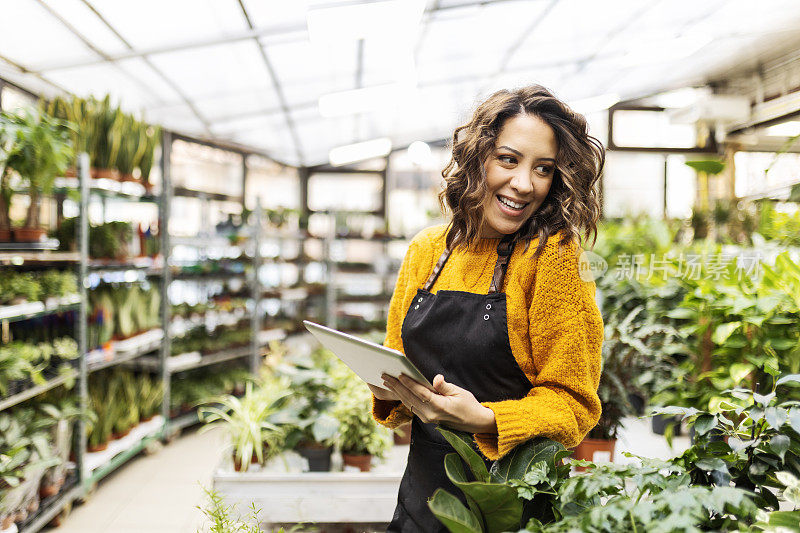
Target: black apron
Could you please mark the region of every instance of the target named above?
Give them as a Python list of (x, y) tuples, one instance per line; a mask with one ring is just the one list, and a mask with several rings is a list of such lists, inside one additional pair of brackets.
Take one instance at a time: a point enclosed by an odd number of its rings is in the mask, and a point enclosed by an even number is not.
[[(436, 374), (442, 374), (446, 381), (470, 391), (479, 402), (525, 398), (533, 385), (519, 367), (511, 351), (508, 334), (505, 293), (501, 292), (506, 267), (515, 246), (508, 235), (498, 245), (498, 256), (488, 295), (442, 289), (433, 295), (430, 291), (451, 252), (445, 249), (423, 289), (419, 289), (408, 310), (402, 326), (401, 335), (405, 354), (431, 383)], [(444, 457), (456, 452), (435, 428), (437, 424), (421, 422), (415, 415), (412, 421), (411, 441), (407, 466), (400, 484), (397, 506), (387, 532), (448, 532), (430, 510), (427, 502), (437, 488), (442, 488), (456, 496), (466, 505), (463, 493), (449, 481), (444, 470)], [(484, 459), (488, 468), (493, 461)]]

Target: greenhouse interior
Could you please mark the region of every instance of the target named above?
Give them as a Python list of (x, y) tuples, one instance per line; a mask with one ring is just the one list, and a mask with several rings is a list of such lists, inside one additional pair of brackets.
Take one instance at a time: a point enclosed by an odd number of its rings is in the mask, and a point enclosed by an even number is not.
[(290, 0), (4, 0), (0, 13), (0, 533), (407, 532), (670, 532), (735, 531), (800, 532), (800, 3), (796, 0)]

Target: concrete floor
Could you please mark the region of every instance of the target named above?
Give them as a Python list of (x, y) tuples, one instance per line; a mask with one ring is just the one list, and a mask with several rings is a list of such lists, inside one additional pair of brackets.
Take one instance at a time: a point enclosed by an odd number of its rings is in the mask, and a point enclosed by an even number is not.
[(100, 482), (96, 490), (85, 503), (75, 506), (60, 528), (50, 530), (54, 533), (196, 533), (203, 526), (203, 514), (195, 507), (204, 503), (203, 487), (211, 488), (212, 473), (220, 457), (224, 443), (220, 430), (200, 434), (196, 431), (188, 430), (185, 434), (152, 455), (141, 454)]
[[(211, 488), (211, 478), (224, 446), (222, 432), (216, 431), (201, 434), (191, 430), (153, 455), (140, 455), (101, 482), (96, 491), (84, 504), (76, 506), (60, 528), (54, 529), (52, 533), (190, 533), (205, 532), (202, 512), (195, 507), (204, 503), (203, 487)], [(621, 455), (625, 451), (648, 457), (667, 458), (683, 451), (689, 444), (688, 437), (675, 437), (672, 450), (668, 447), (664, 438), (650, 432), (650, 419), (627, 419), (618, 440), (614, 460), (622, 464), (632, 460)]]

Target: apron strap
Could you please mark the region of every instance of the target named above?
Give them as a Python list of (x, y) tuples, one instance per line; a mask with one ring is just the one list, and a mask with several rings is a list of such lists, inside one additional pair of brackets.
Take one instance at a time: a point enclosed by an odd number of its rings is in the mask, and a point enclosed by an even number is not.
[(503, 281), (507, 266), (514, 249), (513, 234), (502, 239), (497, 248), (498, 258), (495, 267), (490, 287), (488, 294), (496, 293), (502, 289)]
[(446, 247), (445, 250), (440, 257), (428, 279), (424, 287), (424, 291), (430, 291), (446, 262), (451, 252)]
[[(509, 260), (514, 248), (513, 234), (503, 238), (497, 247), (498, 258), (496, 262), (491, 285), (488, 294), (496, 293), (502, 286), (503, 280)], [(432, 288), (451, 253), (446, 247), (422, 289), (428, 292)]]

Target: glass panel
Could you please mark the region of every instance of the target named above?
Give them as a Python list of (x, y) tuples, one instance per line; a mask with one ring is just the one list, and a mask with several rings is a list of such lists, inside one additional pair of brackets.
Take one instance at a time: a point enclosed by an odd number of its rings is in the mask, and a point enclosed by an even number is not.
[(29, 95), (10, 86), (6, 85), (2, 85), (2, 93), (0, 96), (0, 100), (2, 104), (2, 111), (14, 112), (18, 109), (36, 106), (37, 100), (33, 98)]
[(383, 189), (381, 174), (320, 173), (312, 175), (309, 179), (308, 191), (309, 199), (309, 208), (313, 210), (370, 211), (377, 210), (381, 208)]
[(160, 54), (150, 55), (152, 62), (180, 87), (183, 93), (194, 98), (222, 96), (235, 91), (256, 90), (272, 91), (271, 81), (255, 41), (242, 41), (223, 45), (207, 46)]
[(152, 48), (166, 45), (217, 39), (245, 31), (247, 27), (239, 5), (235, 0), (172, 0), (165, 2), (158, 0), (139, 0), (135, 2), (121, 2), (117, 0), (92, 0), (92, 4), (108, 22), (136, 48)]
[(659, 216), (663, 213), (664, 169), (664, 155), (620, 152), (608, 152), (603, 180), (604, 216), (618, 217), (636, 214), (648, 214), (652, 216)]
[(48, 78), (71, 92), (83, 96), (93, 95), (101, 99), (107, 94), (112, 95), (112, 100), (119, 103), (122, 107), (131, 112), (135, 112), (141, 109), (158, 103), (161, 99), (150, 92), (149, 87), (112, 63), (102, 63), (94, 65), (54, 71), (47, 74)]
[(96, 47), (108, 54), (118, 54), (128, 51), (128, 48), (90, 8), (81, 0), (46, 0), (48, 7), (57, 13)]
[(753, 196), (757, 197), (776, 194), (776, 197), (784, 198), (788, 197), (788, 190), (791, 185), (800, 182), (800, 154), (794, 153), (786, 153), (780, 154), (761, 152), (737, 152), (734, 157), (735, 167), (735, 192), (737, 197)]
[(273, 112), (278, 109), (280, 104), (272, 88), (265, 88), (257, 91), (248, 90), (238, 91), (215, 97), (199, 99), (195, 101), (195, 106), (204, 117), (211, 121), (239, 116), (250, 117), (267, 112)]
[(690, 124), (674, 124), (670, 123), (669, 117), (666, 113), (658, 111), (645, 111), (621, 110), (614, 113), (613, 135), (615, 144), (619, 146), (640, 147), (665, 147), (690, 148), (696, 145), (697, 137), (694, 125)]
[(225, 194), (231, 196), (241, 196), (243, 183), (242, 156), (236, 153), (176, 139), (173, 143), (172, 152), (172, 182), (174, 187), (184, 187), (191, 190), (212, 193)]
[(31, 70), (36, 70), (47, 65), (52, 65), (102, 59), (85, 45), (57, 19), (47, 11), (44, 7), (34, 0), (7, 0), (2, 3), (2, 16), (0, 16), (0, 48), (3, 56)]
[(256, 198), (260, 199), (261, 207), (272, 209), (281, 208), (300, 209), (300, 180), (296, 169), (283, 166), (266, 159), (256, 156), (249, 156), (247, 160), (248, 168), (245, 201), (248, 208), (254, 208)]
[(343, 75), (354, 82), (357, 63), (357, 45), (351, 42), (333, 43), (325, 47), (315, 46), (306, 40), (292, 42), (271, 44), (266, 47), (267, 54), (278, 78), (282, 84), (286, 85), (340, 79)]
[(156, 97), (162, 102), (174, 102), (179, 101), (180, 97), (176, 91), (170, 86), (166, 80), (141, 58), (132, 58), (116, 62), (123, 70), (127, 72), (135, 79), (148, 88), (150, 93)]

